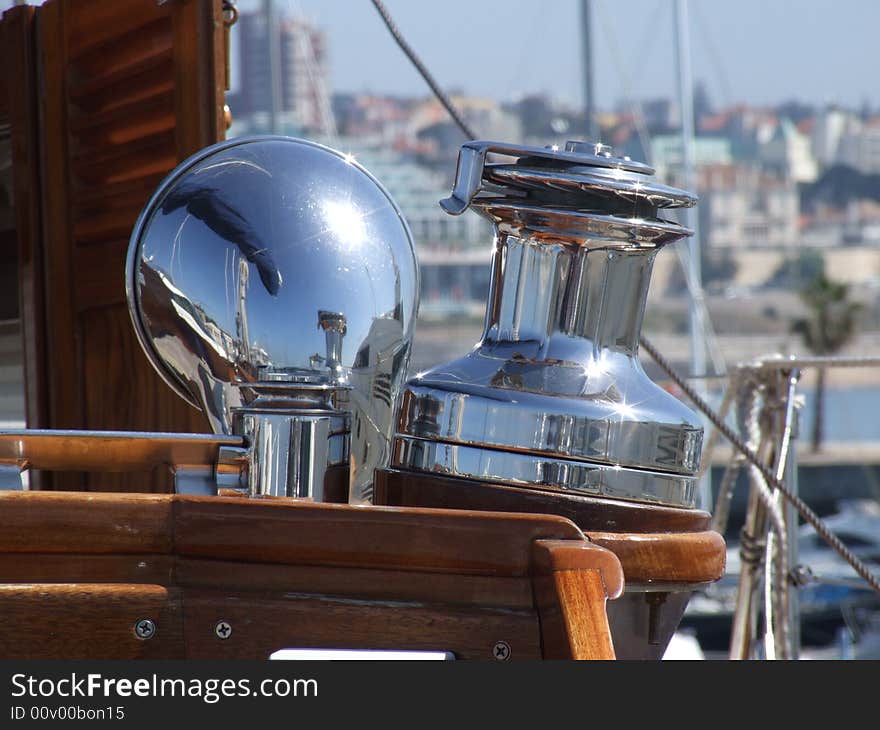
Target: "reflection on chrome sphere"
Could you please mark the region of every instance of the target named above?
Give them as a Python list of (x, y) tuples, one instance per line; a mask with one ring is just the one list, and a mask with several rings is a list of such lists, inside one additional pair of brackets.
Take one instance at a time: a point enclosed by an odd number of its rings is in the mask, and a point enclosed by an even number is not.
[(349, 156), (304, 140), (268, 136), (235, 139), (209, 147), (187, 160), (168, 176), (141, 214), (132, 236), (126, 270), (127, 297), (139, 340), (154, 366), (175, 391), (205, 412), (215, 433), (232, 433), (234, 410), (250, 406), (268, 386), (273, 393), (288, 387), (294, 403), (299, 393), (324, 389), (344, 395), (332, 402), (351, 412), (351, 431), (370, 431), (370, 437), (351, 442), (352, 461), (365, 468), (386, 458), (394, 399), (406, 370), (417, 306), (418, 273), (411, 236), (400, 211), (382, 186)]

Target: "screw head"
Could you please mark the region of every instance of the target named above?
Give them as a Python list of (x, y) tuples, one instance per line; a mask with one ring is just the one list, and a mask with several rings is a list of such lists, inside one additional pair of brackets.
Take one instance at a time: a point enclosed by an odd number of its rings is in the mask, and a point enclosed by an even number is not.
[(147, 618), (137, 620), (134, 626), (134, 632), (137, 637), (142, 640), (147, 640), (153, 637), (156, 632), (156, 625), (154, 621)]
[(228, 639), (232, 633), (232, 627), (230, 623), (224, 620), (222, 620), (217, 622), (214, 628), (215, 635), (222, 640)]
[(500, 661), (505, 661), (509, 659), (511, 655), (511, 650), (509, 644), (504, 641), (499, 641), (495, 643), (492, 652), (493, 658)]

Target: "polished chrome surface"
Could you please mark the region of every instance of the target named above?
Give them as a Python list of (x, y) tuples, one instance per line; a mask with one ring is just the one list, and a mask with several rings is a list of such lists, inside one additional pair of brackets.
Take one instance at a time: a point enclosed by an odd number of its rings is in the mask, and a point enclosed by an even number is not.
[(680, 475), (548, 457), (540, 455), (500, 451), (416, 438), (398, 437), (394, 444), (394, 461), (410, 468), (446, 476), (458, 476), (465, 474), (475, 479), (524, 487), (536, 487), (552, 491), (564, 491), (603, 497), (634, 500), (663, 504), (694, 504), (696, 484), (693, 479)]
[[(440, 204), (453, 215), (469, 206), (494, 222), (496, 237), (483, 338), (469, 354), (413, 377), (404, 388), (392, 463), (399, 467), (496, 482), (690, 507), (695, 506), (695, 474), (699, 465), (703, 430), (696, 414), (646, 377), (638, 358), (638, 344), (654, 258), (660, 248), (691, 233), (676, 222), (659, 217), (664, 209), (694, 205), (696, 196), (653, 182), (649, 167), (613, 156), (609, 149), (571, 142), (562, 150), (476, 142), (462, 148), (453, 196)], [(516, 163), (486, 164), (490, 151), (517, 158)]]
[[(349, 156), (310, 142), (283, 137), (256, 137), (231, 140), (208, 148), (183, 163), (166, 178), (140, 216), (131, 238), (125, 278), (130, 309), (140, 342), (157, 371), (183, 398), (204, 411), (214, 432), (243, 435), (268, 448), (279, 461), (338, 452), (336, 426), (325, 432), (314, 415), (316, 389), (325, 391), (319, 399), (326, 418), (339, 420), (342, 410), (351, 429), (351, 485), (353, 501), (369, 501), (374, 467), (388, 463), (394, 401), (406, 370), (417, 307), (418, 275), (411, 235), (399, 209), (379, 183)], [(254, 455), (262, 474), (282, 482), (252, 488), (253, 493), (303, 493), (301, 478), (316, 471), (299, 465), (292, 471), (266, 466), (267, 454)], [(282, 426), (284, 414), (301, 422)], [(300, 455), (289, 452), (301, 446), (307, 451)]]
[(589, 212), (524, 204), (502, 200), (475, 201), (471, 207), (491, 220), (495, 225), (497, 233), (528, 238), (539, 242), (566, 243), (595, 248), (655, 248), (675, 242), (685, 235), (690, 235), (691, 231), (676, 223), (655, 219), (626, 219)]
[(528, 187), (538, 190), (547, 188), (570, 193), (588, 192), (598, 195), (597, 206), (604, 202), (610, 207), (623, 201), (634, 206), (643, 203), (657, 208), (690, 207), (696, 205), (697, 199), (693, 194), (654, 182), (648, 183), (642, 175), (624, 175), (592, 174), (579, 165), (574, 172), (544, 168), (534, 169), (523, 168), (518, 165), (494, 165), (486, 169), (486, 179), (497, 184), (524, 188)]
[(412, 379), (403, 391), (400, 432), (418, 437), (528, 451), (646, 469), (691, 474), (698, 469), (702, 431), (691, 410), (646, 377), (637, 357), (638, 339), (654, 254), (647, 252), (609, 250), (536, 243), (532, 240), (507, 237), (495, 257), (492, 289), (482, 341), (477, 348), (460, 359), (438, 366)]
[(347, 412), (336, 407), (342, 403), (331, 399), (338, 394), (329, 390), (305, 392), (309, 399), (302, 398), (303, 393), (289, 394), (263, 393), (250, 405), (234, 411), (233, 431), (247, 435), (251, 446), (251, 458), (248, 474), (248, 491), (251, 496), (297, 497), (323, 501), (328, 467), (347, 464), (349, 460), (349, 416)]
[(489, 154), (503, 155), (545, 163), (586, 166), (596, 169), (607, 169), (615, 174), (633, 173), (649, 176), (655, 172), (650, 166), (624, 158), (613, 158), (605, 145), (571, 141), (562, 149), (556, 146), (541, 147), (509, 144), (491, 141), (476, 140), (464, 144), (460, 150), (452, 196), (439, 202), (444, 210), (453, 215), (459, 215), (465, 211), (484, 187), (485, 183), (483, 176)]
[(239, 486), (246, 471), (243, 439), (239, 437), (192, 434), (75, 430), (43, 430), (29, 429), (0, 431), (0, 474), (4, 489), (21, 489), (21, 472), (31, 468), (48, 471), (73, 470), (108, 472), (141, 471), (164, 466), (174, 474), (177, 490), (183, 493), (216, 494), (218, 482), (225, 479), (225, 486)]

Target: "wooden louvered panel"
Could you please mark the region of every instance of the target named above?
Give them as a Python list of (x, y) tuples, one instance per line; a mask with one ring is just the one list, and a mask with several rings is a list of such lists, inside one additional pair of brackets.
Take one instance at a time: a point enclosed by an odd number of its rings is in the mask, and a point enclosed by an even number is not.
[(76, 188), (72, 190), (72, 199), (78, 210), (90, 211), (105, 201), (142, 199), (141, 196), (148, 196), (154, 192), (158, 184), (164, 178), (164, 174), (151, 176), (115, 184), (105, 184), (98, 188)]
[(92, 245), (103, 242), (113, 241), (111, 242), (127, 241), (132, 228), (132, 220), (136, 219), (142, 207), (135, 205), (118, 209), (119, 210), (106, 209), (94, 214), (82, 213), (77, 216), (73, 226), (73, 232), (79, 246)]
[(132, 227), (132, 221), (136, 219), (142, 209), (143, 203), (155, 190), (165, 175), (164, 168), (160, 173), (106, 186), (74, 189), (74, 236), (79, 246), (90, 245), (104, 241), (120, 241), (129, 237)]
[[(93, 316), (90, 310), (98, 310), (107, 307), (117, 308), (122, 312), (125, 308), (118, 304), (125, 298), (125, 284), (123, 275), (126, 253), (127, 237), (80, 247), (77, 256), (77, 271), (78, 285), (75, 290), (73, 306), (76, 311), (87, 313), (86, 318)], [(105, 428), (96, 425), (93, 428)]]
[(127, 239), (130, 235), (133, 221), (140, 214), (143, 204), (153, 193), (165, 175), (164, 168), (160, 173), (112, 184), (87, 187), (80, 186), (73, 188), (73, 195), (75, 215), (73, 223), (74, 229), (74, 236), (80, 246), (93, 245), (97, 242)]
[(81, 116), (72, 120), (70, 129), (77, 146), (82, 150), (95, 149), (99, 150), (103, 147), (121, 145), (159, 132), (173, 130), (175, 125), (173, 88), (168, 83), (164, 89), (151, 89), (149, 94), (142, 98), (118, 104), (114, 107), (105, 111)]
[(173, 144), (175, 138), (174, 129), (147, 137), (143, 137), (118, 145), (107, 145), (89, 152), (76, 154), (71, 160), (72, 183), (91, 186), (94, 193), (96, 187), (129, 181), (170, 170), (168, 163), (178, 161)]
[[(206, 431), (206, 420), (174, 394), (154, 372), (135, 339), (124, 298), (124, 260), (134, 222), (162, 178), (183, 159), (223, 137), (223, 33), (221, 0), (172, 0), (161, 5), (149, 0), (49, 0), (39, 8), (38, 41), (42, 76), (43, 124), (38, 135), (47, 173), (43, 191), (43, 206), (47, 324), (39, 333), (47, 350), (40, 372), (47, 379), (48, 403), (46, 419), (28, 424), (35, 427), (184, 431)], [(44, 480), (42, 486), (101, 489), (171, 486), (168, 476), (70, 475)]]
[(172, 90), (173, 60), (171, 54), (164, 52), (148, 57), (112, 73), (94, 77), (87, 82), (71, 86), (71, 102), (84, 113), (93, 114), (114, 109), (125, 104), (152, 96), (159, 92)]
[[(116, 34), (73, 50), (67, 71), (69, 107), (70, 183), (74, 194), (71, 201), (73, 243), (75, 247), (110, 242), (125, 242), (140, 211), (153, 192), (141, 183), (144, 179), (154, 181), (179, 161), (176, 135), (175, 82), (173, 72), (173, 21), (169, 14), (148, 14), (130, 19)], [(127, 192), (120, 196), (116, 191), (119, 185), (129, 185)], [(120, 295), (119, 287), (111, 286), (110, 291)]]
[(70, 55), (72, 64), (69, 69), (70, 79), (74, 87), (88, 79), (106, 75), (111, 75), (123, 69), (129, 68), (140, 61), (160, 55), (170, 55), (173, 51), (173, 30), (170, 16), (165, 15), (150, 22), (116, 34), (105, 42), (84, 52)]
[[(175, 0), (165, 3), (165, 7), (160, 6), (158, 2), (130, 0), (75, 0), (76, 10), (68, 15), (66, 33), (69, 39), (69, 58), (78, 59), (90, 52), (153, 22), (168, 20), (177, 9), (170, 7), (176, 4), (184, 4), (179, 0)], [(199, 0), (195, 0), (194, 4), (203, 5)]]
[(76, 200), (75, 207), (77, 214), (76, 222), (84, 219), (98, 215), (105, 211), (110, 212), (124, 209), (129, 210), (140, 207), (143, 201), (152, 194), (165, 172), (152, 175), (144, 176), (114, 184), (107, 185), (113, 192), (103, 193), (103, 188), (96, 187), (78, 188), (73, 196)]

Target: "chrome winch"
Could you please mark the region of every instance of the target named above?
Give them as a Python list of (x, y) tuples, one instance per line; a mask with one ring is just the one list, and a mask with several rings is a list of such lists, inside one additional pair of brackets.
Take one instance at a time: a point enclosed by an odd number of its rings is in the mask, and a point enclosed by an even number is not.
[[(696, 205), (695, 195), (656, 183), (650, 166), (616, 156), (604, 145), (575, 142), (544, 148), (472, 140), (461, 148), (453, 193), (440, 204), (449, 214), (458, 215), (470, 208), (494, 223), (495, 239), (485, 324), (481, 340), (469, 354), (415, 376), (404, 385), (392, 456), (392, 468), (544, 490), (557, 490), (683, 507), (694, 507), (703, 431), (698, 415), (648, 378), (638, 359), (638, 346), (654, 258), (659, 249), (692, 233), (686, 227), (662, 217), (663, 210)], [(489, 154), (506, 156), (504, 161), (489, 161)]]

